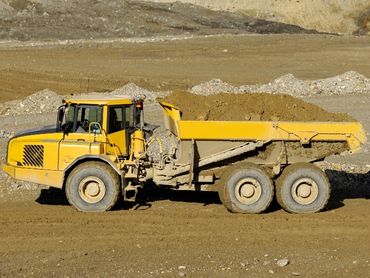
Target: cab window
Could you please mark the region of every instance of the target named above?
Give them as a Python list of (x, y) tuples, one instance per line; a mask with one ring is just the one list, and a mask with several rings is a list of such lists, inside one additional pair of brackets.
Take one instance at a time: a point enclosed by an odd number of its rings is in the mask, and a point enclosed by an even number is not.
[[(66, 122), (64, 126), (64, 131), (68, 133), (70, 132), (75, 133), (85, 133), (89, 132), (89, 128), (90, 124), (94, 122), (102, 125), (102, 116), (103, 112), (101, 106), (93, 105), (72, 105), (67, 108), (66, 115)], [(94, 131), (99, 133), (99, 129)]]
[(84, 132), (89, 132), (89, 129), (90, 123), (99, 123), (101, 127), (102, 123), (102, 107), (98, 106), (79, 106), (77, 110), (77, 112), (76, 127), (75, 132), (86, 133)]
[(132, 105), (130, 106), (110, 106), (108, 109), (108, 133), (114, 133), (128, 128), (133, 126), (133, 117), (134, 119), (133, 111), (133, 107)]

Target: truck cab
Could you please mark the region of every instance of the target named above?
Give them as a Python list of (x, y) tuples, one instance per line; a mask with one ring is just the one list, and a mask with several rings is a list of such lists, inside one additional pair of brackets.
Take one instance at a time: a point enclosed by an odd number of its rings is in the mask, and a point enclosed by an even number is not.
[(132, 146), (131, 138), (137, 138), (143, 124), (142, 115), (143, 101), (134, 99), (130, 97), (101, 97), (96, 98), (92, 95), (85, 98), (76, 99), (72, 98), (64, 101), (63, 105), (58, 109), (56, 126), (26, 131), (15, 136), (9, 141), (8, 146), (7, 160), (3, 167), (6, 172), (16, 179), (24, 180), (60, 188), (64, 185), (68, 173), (81, 163), (90, 160), (100, 160), (112, 166), (117, 172), (121, 171), (118, 161), (129, 159)]
[(74, 142), (84, 144), (85, 141), (89, 144), (99, 142), (104, 144), (104, 153), (110, 155), (115, 155), (121, 157), (128, 157), (130, 145), (129, 142), (129, 136), (140, 124), (142, 102), (136, 101), (129, 98), (119, 98), (115, 99), (111, 97), (104, 100), (75, 99), (66, 101), (66, 104), (59, 108), (57, 130), (64, 134), (63, 143)]

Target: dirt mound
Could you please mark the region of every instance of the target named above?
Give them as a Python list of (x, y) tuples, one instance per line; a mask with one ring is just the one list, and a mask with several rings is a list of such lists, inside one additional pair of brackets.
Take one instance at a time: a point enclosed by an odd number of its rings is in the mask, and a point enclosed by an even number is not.
[(22, 100), (18, 101), (19, 100), (11, 101), (0, 104), (0, 115), (14, 115), (31, 114), (46, 113), (44, 112), (56, 111), (58, 107), (62, 104), (62, 97), (56, 93), (47, 89), (43, 90), (29, 96)]
[(69, 98), (100, 98), (108, 96), (116, 96), (126, 98), (124, 97), (143, 98), (145, 101), (150, 102), (154, 102), (159, 97), (163, 97), (168, 95), (170, 93), (167, 91), (157, 91), (159, 92), (150, 91), (144, 88), (138, 86), (134, 83), (130, 82), (125, 85), (110, 92), (102, 92), (98, 93), (96, 92), (85, 94), (79, 94), (73, 95)]
[[(190, 114), (199, 111), (199, 117), (205, 117), (210, 107), (213, 107), (209, 117), (215, 117), (214, 113), (222, 113), (231, 107), (237, 107), (238, 102), (242, 101), (240, 105), (247, 107), (241, 111), (246, 111), (240, 120), (255, 118), (259, 119), (257, 115), (261, 115), (261, 119), (267, 120), (272, 117), (277, 117), (281, 119), (294, 120), (321, 120), (321, 116), (318, 118), (310, 112), (314, 108), (306, 106), (309, 105), (301, 101), (297, 105), (298, 100), (287, 96), (279, 96), (279, 94), (290, 95), (297, 97), (304, 97), (318, 95), (344, 95), (364, 93), (370, 93), (370, 79), (354, 71), (350, 71), (340, 75), (328, 78), (308, 81), (298, 79), (291, 74), (287, 74), (276, 79), (267, 84), (259, 85), (245, 85), (236, 87), (219, 79), (214, 79), (204, 83), (192, 87), (191, 92), (200, 96), (212, 96), (211, 98), (204, 98), (205, 106), (200, 107), (196, 106), (198, 102), (198, 97), (193, 96), (190, 98), (183, 97), (188, 92), (176, 92), (169, 97), (170, 101), (181, 107), (186, 116), (187, 107), (196, 107), (196, 111), (189, 111)], [(50, 112), (54, 112), (61, 103), (63, 96), (59, 95), (51, 90), (45, 89), (23, 99), (0, 103), (0, 115), (10, 115), (37, 114)], [(76, 94), (71, 98), (76, 97), (80, 98), (86, 96), (91, 98), (92, 94), (98, 98), (106, 95), (118, 96), (145, 97), (146, 101), (153, 102), (159, 97), (166, 97), (170, 91), (151, 91), (138, 86), (132, 82), (127, 84), (113, 91), (109, 92), (87, 94)], [(267, 107), (276, 107), (274, 106), (282, 107), (282, 111), (278, 112), (273, 109), (269, 110)], [(336, 120), (329, 117), (335, 117), (331, 114), (322, 120)], [(194, 102), (195, 104), (189, 105), (183, 101)], [(236, 93), (231, 97), (224, 93)], [(340, 115), (338, 121), (343, 119)], [(256, 103), (256, 105), (250, 105), (250, 103)], [(309, 112), (303, 113), (305, 109)], [(204, 101), (201, 97), (201, 103)], [(221, 96), (213, 96), (218, 94)]]
[(370, 93), (370, 79), (360, 73), (353, 71), (349, 71), (339, 75), (329, 78), (314, 80), (300, 80), (290, 73), (277, 78), (266, 84), (258, 85), (243, 85), (239, 87), (226, 83), (219, 79), (214, 79), (204, 83), (195, 86), (190, 89), (194, 94), (207, 95), (224, 92), (239, 93), (257, 93), (259, 92), (287, 94), (298, 97), (318, 95), (344, 95), (355, 94)]
[(307, 103), (301, 100), (288, 95), (273, 95), (264, 93), (248, 94), (228, 94), (224, 93), (206, 96), (195, 95), (188, 92), (177, 91), (168, 96), (164, 100), (179, 107), (183, 113), (181, 117), (185, 120), (224, 120), (229, 121), (236, 120), (264, 120), (268, 121), (272, 120), (291, 121), (352, 121), (355, 120), (346, 114), (331, 113), (315, 105)]
[[(53, 91), (46, 89), (35, 93), (21, 100), (16, 100), (3, 103), (0, 103), (0, 115), (8, 116), (9, 115), (38, 114), (50, 112), (55, 112), (62, 103), (63, 98), (100, 98), (108, 96), (106, 95), (112, 96), (133, 97), (135, 98), (140, 97), (145, 99), (146, 101), (151, 102), (155, 101), (157, 97), (162, 97), (169, 94), (165, 91), (153, 92), (140, 87), (133, 83), (129, 83), (113, 91), (109, 92), (82, 94), (75, 94), (66, 96), (62, 96)], [(0, 139), (1, 137), (1, 128), (0, 130)]]
[[(193, 114), (200, 118), (217, 119), (217, 114), (225, 114), (230, 108), (241, 107), (240, 111), (245, 111), (244, 115), (238, 114), (236, 119), (233, 115), (225, 116), (232, 120), (245, 120), (256, 119), (269, 120), (273, 117), (283, 120), (296, 120), (300, 121), (313, 120), (325, 120), (339, 121), (344, 120), (343, 115), (334, 115), (326, 112), (319, 108), (289, 96), (302, 97), (318, 95), (342, 95), (362, 93), (370, 93), (370, 80), (358, 73), (351, 71), (331, 78), (308, 81), (300, 80), (289, 74), (280, 77), (267, 84), (259, 85), (245, 85), (237, 87), (217, 79), (194, 86), (191, 91), (199, 96), (197, 96), (184, 92), (176, 92), (168, 98), (169, 102), (173, 103), (182, 108), (185, 118)], [(51, 90), (45, 89), (23, 99), (0, 103), (0, 115), (11, 115), (36, 114), (56, 111), (62, 100), (63, 96), (59, 95)], [(108, 95), (117, 96), (145, 97), (148, 102), (153, 102), (159, 97), (164, 97), (168, 95), (169, 91), (150, 91), (140, 87), (133, 83), (129, 83), (111, 92), (93, 93), (97, 98)], [(75, 94), (74, 97), (84, 98), (84, 94)], [(206, 98), (201, 96), (211, 96)]]
[(190, 4), (186, 4), (177, 2), (168, 4), (138, 1), (104, 1), (86, 0), (82, 1), (76, 0), (67, 1), (61, 0), (49, 1), (9, 0), (8, 4), (2, 3), (4, 16), (0, 17), (0, 39), (32, 40), (39, 39), (90, 39), (120, 37), (142, 37), (162, 35), (201, 34), (239, 33), (315, 33), (315, 31), (309, 30), (293, 25), (258, 19), (248, 16), (222, 11), (212, 11), (206, 8)]

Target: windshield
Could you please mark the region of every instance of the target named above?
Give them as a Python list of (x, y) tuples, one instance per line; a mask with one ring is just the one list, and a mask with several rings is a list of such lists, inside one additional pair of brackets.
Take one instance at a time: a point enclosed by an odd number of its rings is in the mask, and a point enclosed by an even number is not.
[[(84, 133), (89, 132), (90, 123), (98, 123), (102, 126), (102, 118), (103, 110), (101, 106), (93, 105), (72, 105), (66, 106), (64, 108), (60, 108), (59, 113), (59, 118), (61, 130), (62, 130), (66, 133)], [(94, 132), (99, 132), (101, 131), (94, 130)]]

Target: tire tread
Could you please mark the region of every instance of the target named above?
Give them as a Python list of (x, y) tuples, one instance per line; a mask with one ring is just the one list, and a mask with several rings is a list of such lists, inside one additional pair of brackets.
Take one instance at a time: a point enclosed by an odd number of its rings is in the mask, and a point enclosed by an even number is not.
[(117, 202), (120, 195), (119, 193), (120, 191), (120, 183), (118, 174), (114, 171), (114, 169), (106, 164), (106, 163), (98, 161), (89, 161), (81, 164), (74, 168), (68, 176), (66, 183), (66, 187), (65, 190), (67, 199), (69, 203), (79, 211), (83, 212), (84, 210), (81, 209), (73, 205), (72, 197), (69, 192), (68, 188), (74, 175), (78, 173), (78, 172), (88, 168), (99, 168), (101, 169), (114, 180), (115, 180), (114, 184), (115, 188), (114, 189), (117, 193), (108, 205), (105, 211), (109, 211)]
[[(238, 208), (233, 204), (228, 187), (224, 185), (220, 188), (219, 192), (219, 196), (223, 204), (230, 212), (237, 213), (246, 213), (246, 212)], [(263, 169), (259, 166), (253, 163), (249, 163), (231, 172), (228, 176), (227, 181), (240, 170), (251, 169), (259, 171), (267, 175)], [(268, 202), (266, 202), (265, 206), (258, 212), (255, 214), (261, 213), (266, 210), (270, 206), (272, 201), (273, 201), (274, 196), (274, 192), (273, 191), (269, 198)], [(274, 190), (274, 188), (271, 189)]]
[(285, 168), (280, 177), (276, 180), (275, 184), (276, 190), (276, 197), (277, 201), (282, 208), (286, 211), (292, 213), (297, 213), (290, 209), (284, 201), (284, 199), (282, 195), (282, 187), (284, 186), (284, 182), (287, 176), (301, 168), (306, 167), (318, 172), (325, 180), (328, 186), (328, 190), (327, 195), (325, 199), (325, 201), (321, 206), (316, 212), (318, 212), (322, 210), (327, 206), (331, 192), (331, 185), (327, 175), (319, 168), (316, 166), (310, 163), (302, 162), (298, 162), (300, 163), (295, 163), (290, 165)]

